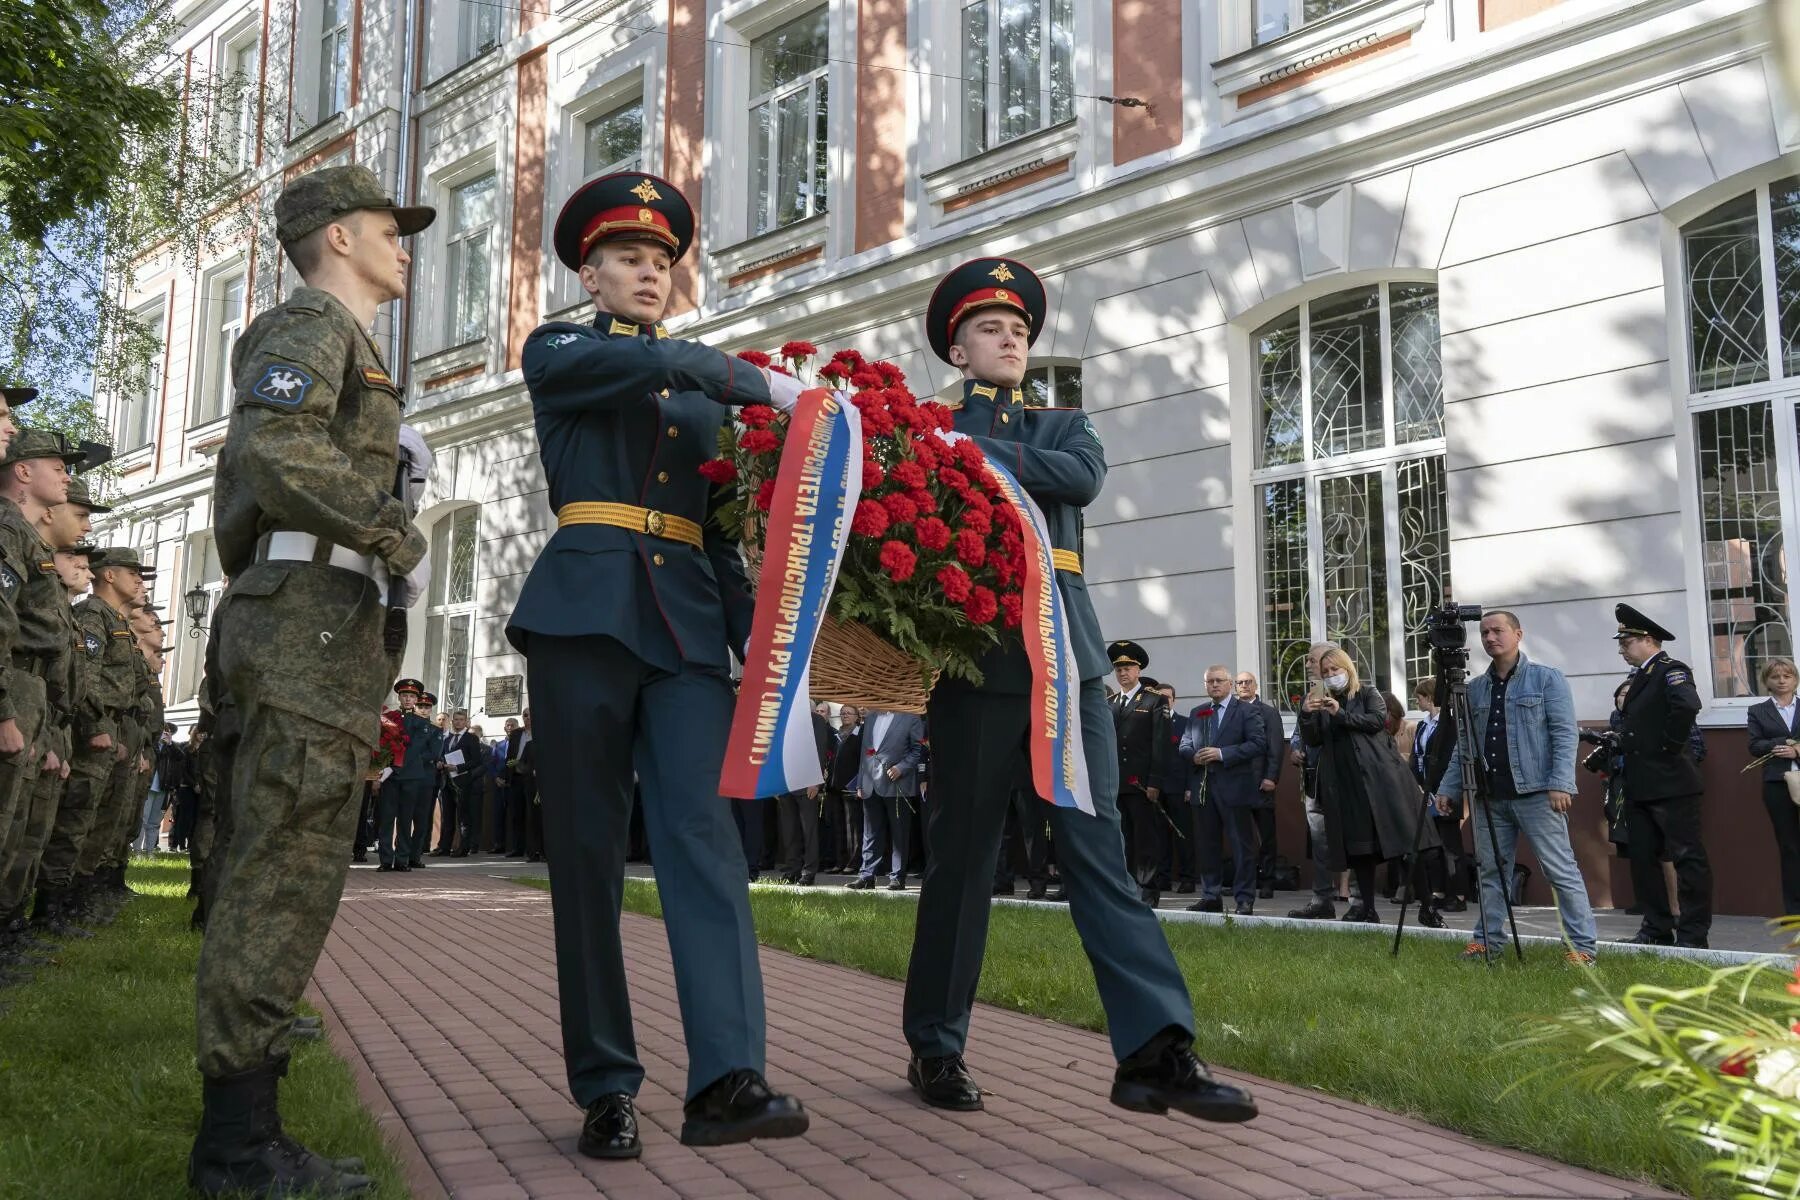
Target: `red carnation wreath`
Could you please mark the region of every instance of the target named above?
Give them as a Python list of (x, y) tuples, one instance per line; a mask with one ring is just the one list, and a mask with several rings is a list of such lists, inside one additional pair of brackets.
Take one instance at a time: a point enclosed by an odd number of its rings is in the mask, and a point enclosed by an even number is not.
[[(893, 363), (866, 360), (856, 350), (839, 350), (813, 372), (808, 367), (819, 351), (808, 342), (787, 342), (776, 355), (744, 350), (739, 358), (846, 392), (861, 413), (863, 429), (863, 492), (852, 517), (849, 541), (829, 610), (840, 621), (863, 626), (917, 662), (927, 679), (941, 674), (980, 683), (977, 659), (1021, 621), (1025, 547), (1017, 514), (1002, 502), (1000, 487), (973, 441), (942, 438), (953, 427), (949, 408), (916, 399)], [(763, 513), (768, 510), (789, 421), (770, 406), (752, 405), (739, 410), (737, 423), (721, 431), (719, 457), (701, 465), (701, 474), (730, 493), (716, 514), (722, 528), (742, 540), (753, 574), (762, 557)]]

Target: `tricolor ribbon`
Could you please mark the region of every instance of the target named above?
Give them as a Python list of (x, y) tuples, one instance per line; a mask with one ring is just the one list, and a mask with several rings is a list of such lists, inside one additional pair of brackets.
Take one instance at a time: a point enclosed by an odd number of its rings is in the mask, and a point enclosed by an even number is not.
[(818, 387), (801, 393), (793, 409), (771, 501), (750, 640), (719, 787), (723, 795), (747, 799), (783, 795), (824, 782), (813, 729), (810, 696), (810, 661), (848, 541), (850, 521), (862, 489), (862, 438), (860, 410), (837, 395)]
[(1025, 551), (1021, 631), (1032, 677), (1028, 745), (1033, 784), (1038, 795), (1059, 806), (1076, 808), (1092, 816), (1095, 812), (1082, 740), (1079, 675), (1069, 630), (1066, 608), (1055, 574), (1047, 525), (1039, 508), (1010, 472), (989, 456), (987, 464), (1000, 485), (1002, 500), (1018, 514)]

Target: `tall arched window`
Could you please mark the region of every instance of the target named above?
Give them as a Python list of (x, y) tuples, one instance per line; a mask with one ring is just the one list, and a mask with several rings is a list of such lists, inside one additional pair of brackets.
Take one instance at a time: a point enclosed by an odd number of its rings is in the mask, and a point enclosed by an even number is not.
[(1367, 682), (1400, 695), (1431, 667), (1423, 618), (1450, 590), (1445, 496), (1442, 373), (1436, 287), (1418, 283), (1382, 283), (1308, 301), (1277, 317), (1252, 334), (1257, 373), (1257, 460), (1251, 479), (1260, 515), (1260, 579), (1264, 670), (1273, 702), (1294, 709), (1305, 688), (1304, 659), (1309, 642), (1332, 639), (1350, 650)]
[(1785, 550), (1793, 510), (1783, 512), (1782, 493), (1795, 496), (1800, 480), (1796, 467), (1797, 407), (1800, 402), (1800, 177), (1756, 187), (1690, 222), (1682, 228), (1687, 319), (1689, 405), (1696, 449), (1702, 555), (1713, 697), (1722, 699), (1759, 694), (1757, 674), (1764, 661), (1793, 654)]
[(454, 509), (441, 517), (433, 528), (424, 674), (426, 686), (438, 695), (440, 712), (468, 706), (476, 609), (476, 565), (480, 509), (473, 504)]

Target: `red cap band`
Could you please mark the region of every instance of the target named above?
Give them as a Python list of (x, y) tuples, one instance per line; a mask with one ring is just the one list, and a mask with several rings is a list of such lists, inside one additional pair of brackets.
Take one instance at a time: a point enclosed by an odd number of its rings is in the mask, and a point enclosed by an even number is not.
[(1003, 287), (981, 288), (968, 294), (953, 309), (948, 320), (946, 334), (952, 338), (961, 320), (975, 309), (992, 305), (1004, 305), (1016, 309), (1030, 321), (1030, 315), (1018, 293)]
[(580, 244), (581, 256), (585, 256), (595, 242), (606, 236), (622, 233), (642, 234), (665, 244), (673, 251), (679, 244), (667, 218), (659, 211), (651, 207), (634, 205), (606, 209), (596, 214), (589, 222), (583, 233)]

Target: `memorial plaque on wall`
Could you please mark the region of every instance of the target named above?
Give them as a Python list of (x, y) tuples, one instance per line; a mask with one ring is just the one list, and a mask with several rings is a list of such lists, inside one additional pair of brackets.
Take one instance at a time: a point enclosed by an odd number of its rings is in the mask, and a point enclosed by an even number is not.
[(485, 682), (483, 709), (488, 716), (519, 716), (522, 710), (523, 675), (507, 675), (488, 678)]

